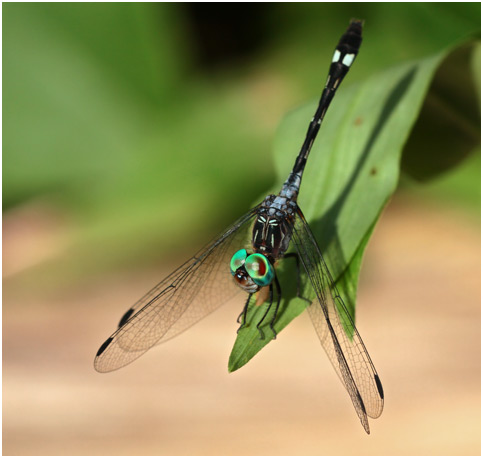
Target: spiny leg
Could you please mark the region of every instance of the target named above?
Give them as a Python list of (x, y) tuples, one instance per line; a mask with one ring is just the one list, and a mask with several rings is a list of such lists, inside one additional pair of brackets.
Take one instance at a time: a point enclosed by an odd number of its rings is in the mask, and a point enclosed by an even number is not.
[(239, 332), (242, 327), (246, 324), (247, 310), (248, 312), (248, 306), (252, 297), (253, 293), (250, 293), (248, 296), (247, 300), (242, 311), (238, 317), (237, 319), (237, 323), (241, 323), (238, 329), (237, 328), (237, 333)]
[[(269, 326), (273, 334), (273, 339), (276, 339), (277, 333), (274, 328), (274, 324), (277, 318), (277, 315), (281, 300), (281, 287), (278, 278), (275, 273), (274, 281), (277, 292), (277, 301), (273, 315), (269, 323)], [(273, 282), (270, 286), (270, 303), (262, 318), (257, 325), (257, 329), (259, 330), (262, 341), (264, 338), (264, 333), (260, 327), (267, 316), (272, 306), (273, 302)]]
[(273, 339), (276, 339), (277, 335), (277, 333), (274, 328), (274, 324), (277, 317), (278, 310), (280, 305), (282, 293), (281, 291), (281, 287), (277, 277), (275, 274), (275, 285), (277, 289), (277, 303), (274, 312), (273, 316), (269, 324), (270, 328), (272, 331), (274, 336)]
[(256, 326), (260, 334), (260, 340), (264, 340), (265, 336), (263, 331), (261, 328), (261, 326), (271, 308), (273, 301), (273, 283), (271, 283), (269, 287), (270, 294), (269, 297), (269, 305), (266, 310), (264, 314)]

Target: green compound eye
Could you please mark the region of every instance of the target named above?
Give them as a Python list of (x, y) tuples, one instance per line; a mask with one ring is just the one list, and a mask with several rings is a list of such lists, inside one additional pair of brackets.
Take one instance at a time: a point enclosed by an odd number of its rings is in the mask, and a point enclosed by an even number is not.
[(239, 249), (233, 256), (230, 262), (230, 266), (231, 274), (234, 275), (237, 269), (240, 267), (244, 264), (247, 257), (247, 251), (244, 249)]
[(245, 263), (245, 268), (247, 272), (256, 284), (260, 286), (265, 286), (269, 285), (272, 281), (274, 276), (274, 272), (273, 268), (268, 260), (264, 255), (257, 253), (247, 256)]

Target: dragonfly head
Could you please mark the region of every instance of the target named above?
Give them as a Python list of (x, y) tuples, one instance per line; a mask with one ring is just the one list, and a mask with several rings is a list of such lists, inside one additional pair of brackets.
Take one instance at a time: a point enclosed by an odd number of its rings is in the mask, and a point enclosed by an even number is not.
[(271, 283), (274, 277), (274, 269), (267, 257), (259, 253), (256, 253), (249, 255), (245, 249), (240, 249), (233, 256), (230, 263), (230, 269), (236, 283), (248, 293), (255, 293), (262, 287), (267, 286)]

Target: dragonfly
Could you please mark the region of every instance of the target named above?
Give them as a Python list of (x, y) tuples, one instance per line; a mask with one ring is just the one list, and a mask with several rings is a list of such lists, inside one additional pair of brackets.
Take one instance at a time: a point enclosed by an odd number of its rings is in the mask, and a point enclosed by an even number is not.
[[(100, 347), (95, 358), (94, 367), (98, 372), (109, 372), (120, 368), (134, 361), (151, 348), (176, 336), (239, 294), (249, 294), (239, 318), (240, 329), (247, 325), (247, 312), (253, 298), (265, 294), (268, 308), (256, 326), (262, 339), (276, 337), (274, 326), (282, 296), (282, 288), (277, 273), (278, 262), (293, 256), (303, 269), (298, 268), (298, 275), (305, 274), (311, 289), (311, 298), (302, 297), (308, 302), (307, 309), (320, 341), (343, 385), (349, 394), (357, 414), (366, 432), (370, 433), (368, 417), (377, 418), (382, 414), (384, 399), (383, 388), (378, 374), (349, 312), (340, 295), (317, 242), (297, 202), (304, 168), (323, 119), (336, 91), (356, 58), (362, 39), (362, 21), (352, 20), (335, 49), (324, 89), (292, 170), (277, 195), (270, 195), (236, 221), (224, 232), (149, 291), (123, 315), (117, 329)], [(274, 311), (268, 325), (272, 335), (268, 336), (263, 331), (269, 310)], [(295, 251), (289, 254), (289, 247)]]

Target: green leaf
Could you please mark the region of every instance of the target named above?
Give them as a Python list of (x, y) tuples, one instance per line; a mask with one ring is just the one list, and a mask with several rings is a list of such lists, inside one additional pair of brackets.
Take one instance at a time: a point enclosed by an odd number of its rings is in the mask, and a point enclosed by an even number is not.
[[(299, 204), (306, 217), (317, 240), (340, 293), (354, 319), (357, 284), (363, 253), (373, 229), (383, 208), (396, 188), (399, 178), (401, 154), (422, 107), (435, 74), (445, 59), (451, 57), (451, 49), (432, 56), (403, 64), (379, 73), (356, 85), (344, 85), (336, 97), (325, 119), (307, 165), (299, 198)], [(283, 120), (276, 137), (275, 154), (280, 185), (290, 170), (318, 101), (314, 101), (291, 113)], [(263, 308), (253, 307), (248, 314), (246, 327), (239, 332), (229, 360), (229, 371), (238, 370), (270, 341), (272, 336), (266, 325), (262, 327), (266, 338), (261, 340), (256, 325), (263, 314)], [(290, 260), (281, 261), (282, 276), (281, 281), (284, 297), (274, 328), (278, 333), (305, 308), (307, 303), (296, 297), (295, 272), (284, 279)], [(304, 297), (312, 298), (309, 285), (305, 283), (301, 288)], [(461, 143), (451, 145), (455, 150), (469, 140), (461, 137)], [(461, 62), (469, 73), (470, 61), (462, 58)], [(451, 136), (451, 128), (458, 128), (457, 124), (448, 124), (446, 134)], [(467, 87), (465, 97), (470, 97), (471, 87)], [(463, 46), (453, 52), (464, 52)], [(268, 316), (263, 323), (271, 321)], [(351, 71), (356, 71), (357, 63)]]
[(476, 82), (478, 69), (473, 67), (473, 61), (475, 54), (479, 58), (480, 47), (467, 44), (446, 56), (437, 71), (432, 81), (422, 109), (404, 150), (401, 167), (404, 172), (416, 180), (422, 181), (430, 179), (461, 163), (480, 143), (480, 105)]

